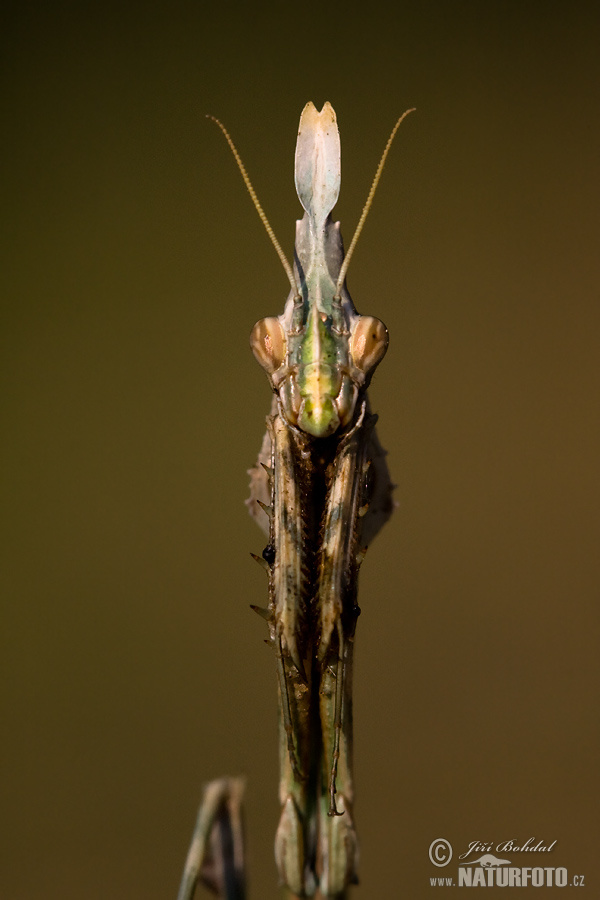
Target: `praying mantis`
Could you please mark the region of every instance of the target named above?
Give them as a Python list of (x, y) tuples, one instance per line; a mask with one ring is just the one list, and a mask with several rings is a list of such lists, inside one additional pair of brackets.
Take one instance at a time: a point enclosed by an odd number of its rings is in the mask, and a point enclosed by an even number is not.
[(393, 511), (392, 487), (366, 392), (373, 374), (387, 350), (388, 332), (380, 319), (357, 313), (345, 284), (346, 273), (396, 131), (410, 110), (398, 119), (386, 146), (348, 253), (344, 255), (340, 224), (330, 218), (341, 188), (340, 141), (335, 112), (328, 101), (320, 111), (309, 102), (301, 114), (295, 157), (295, 185), (305, 215), (296, 224), (294, 264), (291, 268), (268, 222), (228, 132), (216, 118), (232, 150), (253, 201), (287, 273), (291, 288), (282, 315), (260, 319), (252, 330), (250, 342), (253, 353), (267, 375), (274, 396), (257, 465), (251, 471), (249, 510), (269, 537), (261, 556), (252, 555), (267, 571), (269, 603), (265, 608), (253, 607), (268, 623), (269, 642), (275, 651), (278, 689), (281, 816), (275, 838), (275, 856), (280, 879), (290, 897), (346, 898), (349, 886), (357, 881), (358, 847), (353, 814), (352, 739), (352, 676), (355, 629), (360, 610), (357, 600), (358, 573), (367, 547)]

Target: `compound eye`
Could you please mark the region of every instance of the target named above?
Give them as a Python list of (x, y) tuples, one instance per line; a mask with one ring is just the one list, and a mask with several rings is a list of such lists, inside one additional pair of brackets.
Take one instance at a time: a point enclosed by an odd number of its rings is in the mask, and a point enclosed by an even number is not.
[(258, 321), (253, 328), (250, 337), (250, 346), (257, 360), (270, 376), (283, 364), (286, 354), (286, 342), (283, 329), (277, 317), (267, 317)]
[(356, 367), (366, 375), (374, 369), (386, 353), (389, 339), (386, 327), (379, 319), (369, 316), (361, 316), (358, 321), (353, 331), (350, 343), (350, 352), (352, 361)]

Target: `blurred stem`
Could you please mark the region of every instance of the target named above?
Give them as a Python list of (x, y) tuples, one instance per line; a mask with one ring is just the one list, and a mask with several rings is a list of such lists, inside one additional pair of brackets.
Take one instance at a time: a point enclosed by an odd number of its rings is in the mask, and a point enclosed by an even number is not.
[(180, 886), (177, 900), (192, 900), (199, 879), (225, 900), (245, 900), (246, 895), (245, 882), (241, 807), (244, 790), (244, 780), (239, 778), (223, 778), (210, 782), (205, 786)]

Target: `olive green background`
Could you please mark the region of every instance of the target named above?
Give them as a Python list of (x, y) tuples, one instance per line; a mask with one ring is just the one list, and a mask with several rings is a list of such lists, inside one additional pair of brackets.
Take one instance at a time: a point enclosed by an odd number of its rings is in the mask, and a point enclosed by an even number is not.
[(347, 281), (358, 309), (385, 320), (391, 345), (370, 390), (397, 490), (398, 510), (371, 548), (362, 570), (355, 687), (357, 821), (362, 847), (360, 899), (430, 896), (429, 877), (456, 873), (430, 864), (428, 845), (443, 836), (459, 855), (471, 841), (558, 840), (552, 854), (504, 854), (515, 865), (559, 865), (586, 876), (588, 898), (599, 891), (598, 833), (599, 355), (599, 18), (593, 3), (433, 2), (411, 5), (172, 4), (6, 4), (3, 16), (2, 508), (3, 526), (0, 898), (163, 900), (176, 894), (203, 781), (224, 774), (245, 773), (251, 898), (277, 896), (272, 844), (277, 818), (276, 683), (265, 627), (247, 605), (266, 601), (265, 578), (248, 556), (265, 542), (243, 504), (270, 402), (267, 381), (247, 348), (254, 320), (281, 311), (288, 286), (220, 133), (203, 115), (215, 114), (228, 125), (288, 256), (300, 207), (292, 184), (295, 135), (303, 104), (333, 102), (342, 137), (342, 192), (337, 211), (348, 243), (388, 134), (403, 109), (417, 106), (398, 134)]

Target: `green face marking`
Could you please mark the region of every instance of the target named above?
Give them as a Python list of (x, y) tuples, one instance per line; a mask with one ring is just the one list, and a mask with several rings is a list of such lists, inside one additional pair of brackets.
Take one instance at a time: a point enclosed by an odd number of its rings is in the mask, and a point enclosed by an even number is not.
[(298, 419), (298, 427), (316, 437), (324, 437), (334, 433), (340, 425), (340, 417), (335, 402), (341, 386), (341, 377), (336, 364), (338, 351), (334, 335), (318, 313), (313, 309), (309, 314), (306, 330), (301, 343), (301, 363), (298, 370), (297, 381), (302, 402)]

